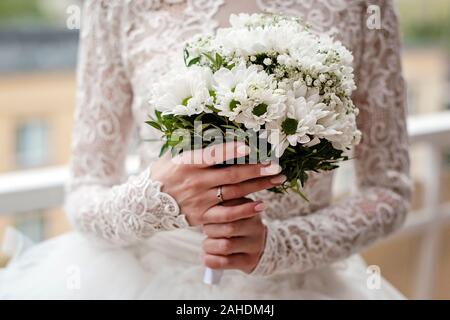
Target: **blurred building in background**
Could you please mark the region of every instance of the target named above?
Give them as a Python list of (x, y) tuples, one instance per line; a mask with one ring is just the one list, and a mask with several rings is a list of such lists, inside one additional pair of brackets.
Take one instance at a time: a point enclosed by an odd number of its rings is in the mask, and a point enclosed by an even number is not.
[[(67, 28), (68, 9), (69, 5), (79, 5), (79, 1), (61, 0), (1, 0), (0, 5), (0, 174), (15, 171), (67, 164), (70, 154), (70, 138), (75, 95), (75, 70), (78, 32)], [(409, 114), (427, 114), (450, 109), (450, 0), (395, 0), (400, 18), (404, 45), (403, 61), (404, 73), (408, 86)], [(363, 253), (369, 264), (380, 265), (383, 275), (409, 297), (414, 289), (412, 285), (417, 263), (417, 249), (421, 241), (421, 234), (383, 241)], [(60, 207), (37, 212), (0, 215), (0, 244), (6, 226), (15, 226), (37, 242), (68, 230), (68, 224)], [(450, 299), (450, 253), (444, 249), (450, 245), (450, 228), (443, 232), (435, 289), (433, 297)], [(415, 188), (413, 207), (420, 208), (423, 204), (423, 178), (426, 174), (427, 150), (415, 145), (412, 151), (412, 171)], [(444, 153), (441, 198), (450, 202), (450, 152)]]
[[(0, 172), (16, 170), (26, 170), (44, 166), (59, 165), (66, 164), (68, 160), (70, 141), (70, 132), (72, 125), (74, 93), (74, 76), (72, 72), (41, 71), (36, 73), (10, 75), (6, 78), (0, 76), (0, 155)], [(31, 213), (26, 215), (14, 216), (10, 215), (0, 219), (0, 233), (6, 225), (13, 224), (19, 229), (25, 232), (34, 240), (41, 240), (53, 235), (55, 231), (61, 230), (49, 218), (48, 214)]]
[[(75, 91), (75, 77), (74, 72), (78, 42), (78, 31), (65, 28), (66, 7), (71, 3), (67, 1), (41, 1), (5, 0), (0, 3), (0, 156), (0, 173), (22, 170), (28, 170), (46, 166), (63, 165), (68, 163)], [(67, 225), (60, 209), (53, 209), (40, 212), (33, 212), (17, 215), (0, 215), (0, 236), (1, 238), (7, 225), (12, 225), (27, 234), (32, 240), (39, 241), (45, 239), (67, 230)]]

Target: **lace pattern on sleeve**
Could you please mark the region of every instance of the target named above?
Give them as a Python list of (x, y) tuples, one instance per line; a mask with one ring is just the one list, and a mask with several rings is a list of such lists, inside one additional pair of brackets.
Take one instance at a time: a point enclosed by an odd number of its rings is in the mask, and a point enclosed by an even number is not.
[(123, 29), (121, 27), (122, 1), (85, 1), (83, 26), (80, 37), (77, 102), (74, 125), (70, 181), (68, 186), (65, 207), (69, 219), (78, 230), (116, 245), (126, 245), (151, 236), (154, 232), (184, 227), (188, 225), (175, 200), (169, 195), (161, 191), (161, 183), (150, 180), (150, 169), (123, 182), (124, 170), (124, 162), (127, 152), (127, 147), (133, 121), (131, 108), (132, 100), (132, 89), (125, 69), (122, 64), (121, 43)]

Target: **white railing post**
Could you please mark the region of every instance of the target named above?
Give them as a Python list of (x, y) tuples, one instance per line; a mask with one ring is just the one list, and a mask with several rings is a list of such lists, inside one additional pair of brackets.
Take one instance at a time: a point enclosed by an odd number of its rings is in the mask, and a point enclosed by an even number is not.
[(435, 277), (437, 260), (439, 252), (440, 224), (440, 194), (441, 186), (442, 152), (439, 144), (435, 145), (429, 144), (427, 148), (426, 176), (424, 178), (424, 186), (423, 190), (424, 196), (424, 207), (423, 213), (429, 223), (423, 233), (423, 237), (420, 244), (417, 265), (417, 271), (415, 278), (414, 298), (419, 299), (432, 299)]

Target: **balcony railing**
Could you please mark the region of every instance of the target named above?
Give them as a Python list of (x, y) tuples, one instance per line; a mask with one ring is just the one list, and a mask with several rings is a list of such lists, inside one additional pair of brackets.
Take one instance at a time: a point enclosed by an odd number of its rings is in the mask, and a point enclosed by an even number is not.
[[(398, 237), (419, 233), (423, 235), (419, 249), (417, 273), (414, 277), (415, 281), (414, 298), (421, 298), (426, 299), (432, 297), (434, 278), (439, 249), (441, 233), (444, 226), (450, 223), (450, 204), (441, 203), (440, 199), (442, 164), (442, 153), (445, 148), (450, 148), (450, 112), (443, 112), (420, 116), (413, 116), (408, 119), (408, 128), (411, 144), (422, 144), (427, 150), (427, 155), (424, 179), (424, 201), (421, 209), (410, 214), (404, 227), (393, 236)], [(64, 197), (64, 185), (68, 175), (67, 167), (56, 167), (29, 171), (8, 173), (0, 176), (0, 214), (18, 214), (26, 212), (43, 210), (62, 206)], [(131, 156), (127, 162), (127, 169), (130, 174), (137, 170), (137, 158)]]

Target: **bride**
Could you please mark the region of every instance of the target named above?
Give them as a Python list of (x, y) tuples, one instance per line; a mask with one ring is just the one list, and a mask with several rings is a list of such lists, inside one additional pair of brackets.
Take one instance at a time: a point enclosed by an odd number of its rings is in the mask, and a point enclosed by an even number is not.
[[(16, 254), (8, 266), (0, 271), (0, 298), (115, 299), (330, 299), (395, 299), (404, 297), (385, 280), (375, 289), (368, 284), (366, 265), (356, 253), (400, 227), (407, 213), (410, 198), (409, 161), (405, 116), (404, 86), (401, 73), (398, 25), (391, 0), (378, 1), (381, 27), (373, 29), (367, 24), (369, 0), (286, 1), (282, 0), (156, 0), (114, 1), (86, 0), (80, 40), (77, 102), (73, 140), (71, 178), (67, 190), (65, 210), (76, 231), (29, 247), (16, 234)], [(362, 142), (354, 151), (358, 191), (335, 204), (331, 204), (332, 173), (313, 174), (304, 188), (310, 203), (293, 194), (278, 195), (265, 190), (284, 182), (277, 164), (236, 165), (220, 169), (207, 164), (197, 165), (182, 164), (167, 157), (157, 158), (160, 146), (147, 141), (159, 137), (158, 132), (143, 123), (150, 112), (147, 92), (171, 66), (174, 53), (178, 55), (185, 40), (198, 32), (211, 32), (226, 24), (231, 13), (266, 11), (300, 16), (318, 32), (332, 33), (354, 53), (357, 85), (354, 101), (359, 108), (358, 124), (363, 134)], [(131, 144), (131, 133), (138, 131), (141, 172), (124, 180), (124, 161)], [(219, 285), (209, 286), (201, 283), (204, 267), (226, 270)], [(235, 156), (245, 154), (246, 148), (237, 144), (217, 145), (216, 154), (226, 150)]]

